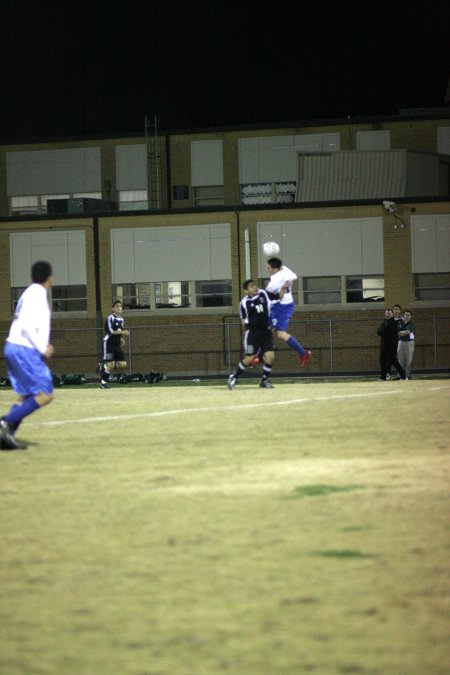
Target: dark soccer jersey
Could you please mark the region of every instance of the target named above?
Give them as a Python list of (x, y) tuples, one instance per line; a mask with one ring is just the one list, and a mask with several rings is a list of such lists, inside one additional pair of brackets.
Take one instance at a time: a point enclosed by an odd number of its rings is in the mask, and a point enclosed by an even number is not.
[(121, 338), (120, 334), (114, 335), (113, 336), (113, 332), (119, 329), (123, 330), (124, 322), (123, 316), (118, 317), (111, 313), (108, 317), (105, 323), (105, 333), (104, 340), (109, 340), (109, 344), (112, 345), (119, 346)]
[(271, 302), (269, 296), (265, 290), (259, 289), (257, 295), (252, 297), (248, 295), (241, 300), (240, 307), (240, 314), (241, 318), (249, 328), (253, 328), (268, 329), (269, 325), (269, 320), (270, 306)]

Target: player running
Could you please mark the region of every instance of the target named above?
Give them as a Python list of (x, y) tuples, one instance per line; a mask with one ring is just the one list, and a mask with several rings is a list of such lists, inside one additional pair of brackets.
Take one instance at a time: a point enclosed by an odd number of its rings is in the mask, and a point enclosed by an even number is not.
[(46, 361), (54, 354), (54, 349), (50, 342), (51, 314), (48, 298), (48, 291), (53, 281), (51, 264), (45, 261), (36, 261), (31, 268), (32, 284), (24, 291), (19, 300), (6, 342), (4, 352), (9, 375), (13, 387), (18, 396), (18, 401), (14, 403), (9, 411), (0, 421), (0, 450), (26, 450), (27, 444), (16, 440), (15, 433), (24, 418), (52, 401), (53, 397), (53, 378)]
[(101, 378), (100, 385), (100, 389), (109, 389), (108, 383), (111, 371), (115, 368), (125, 368), (127, 364), (124, 353), (122, 349), (124, 342), (123, 337), (129, 334), (128, 330), (124, 329), (124, 320), (121, 315), (122, 309), (122, 304), (120, 300), (115, 300), (112, 306), (112, 312), (108, 317), (105, 323), (105, 334), (103, 340), (103, 349), (102, 362), (99, 366)]

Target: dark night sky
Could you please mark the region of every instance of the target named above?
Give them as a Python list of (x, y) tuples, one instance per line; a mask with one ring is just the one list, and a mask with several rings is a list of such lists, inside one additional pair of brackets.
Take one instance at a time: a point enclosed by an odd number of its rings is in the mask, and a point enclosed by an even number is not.
[(158, 115), (161, 130), (186, 129), (294, 121), (398, 114), (400, 108), (443, 107), (450, 68), (450, 4), (449, 0), (370, 2), (364, 0), (330, 1), (279, 0), (255, 3), (209, 2), (119, 2), (99, 0), (90, 4), (43, 0), (1, 0), (0, 33), (1, 74), (0, 141), (144, 131), (144, 117)]

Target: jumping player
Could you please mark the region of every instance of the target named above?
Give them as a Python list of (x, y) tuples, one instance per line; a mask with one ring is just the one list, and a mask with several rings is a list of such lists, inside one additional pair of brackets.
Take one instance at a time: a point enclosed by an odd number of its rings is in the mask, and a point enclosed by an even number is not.
[(311, 351), (305, 348), (291, 335), (287, 331), (288, 326), (295, 307), (290, 285), (298, 277), (295, 273), (287, 267), (283, 265), (279, 258), (273, 257), (268, 259), (267, 264), (267, 270), (270, 275), (270, 280), (266, 288), (267, 293), (279, 293), (282, 287), (286, 287), (285, 293), (280, 299), (273, 302), (270, 314), (270, 324), (278, 337), (284, 341), (288, 346), (299, 354), (300, 360), (300, 365), (302, 368), (306, 366), (311, 356)]
[(122, 347), (124, 342), (123, 337), (129, 334), (128, 330), (124, 329), (124, 320), (121, 315), (122, 309), (122, 304), (120, 300), (115, 300), (112, 305), (112, 312), (108, 317), (105, 323), (105, 334), (103, 340), (103, 349), (102, 362), (100, 370), (101, 377), (100, 388), (105, 389), (109, 388), (108, 383), (111, 371), (115, 368), (123, 369), (127, 365), (124, 353)]

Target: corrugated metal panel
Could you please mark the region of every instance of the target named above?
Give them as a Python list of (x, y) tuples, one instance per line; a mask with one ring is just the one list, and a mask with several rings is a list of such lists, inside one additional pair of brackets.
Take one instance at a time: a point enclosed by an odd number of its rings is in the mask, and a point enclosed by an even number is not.
[(374, 198), (392, 198), (404, 196), (406, 190), (407, 150), (395, 150), (393, 151), (348, 151), (323, 154), (299, 155), (299, 176), (297, 192), (297, 201), (302, 202), (369, 199)]

